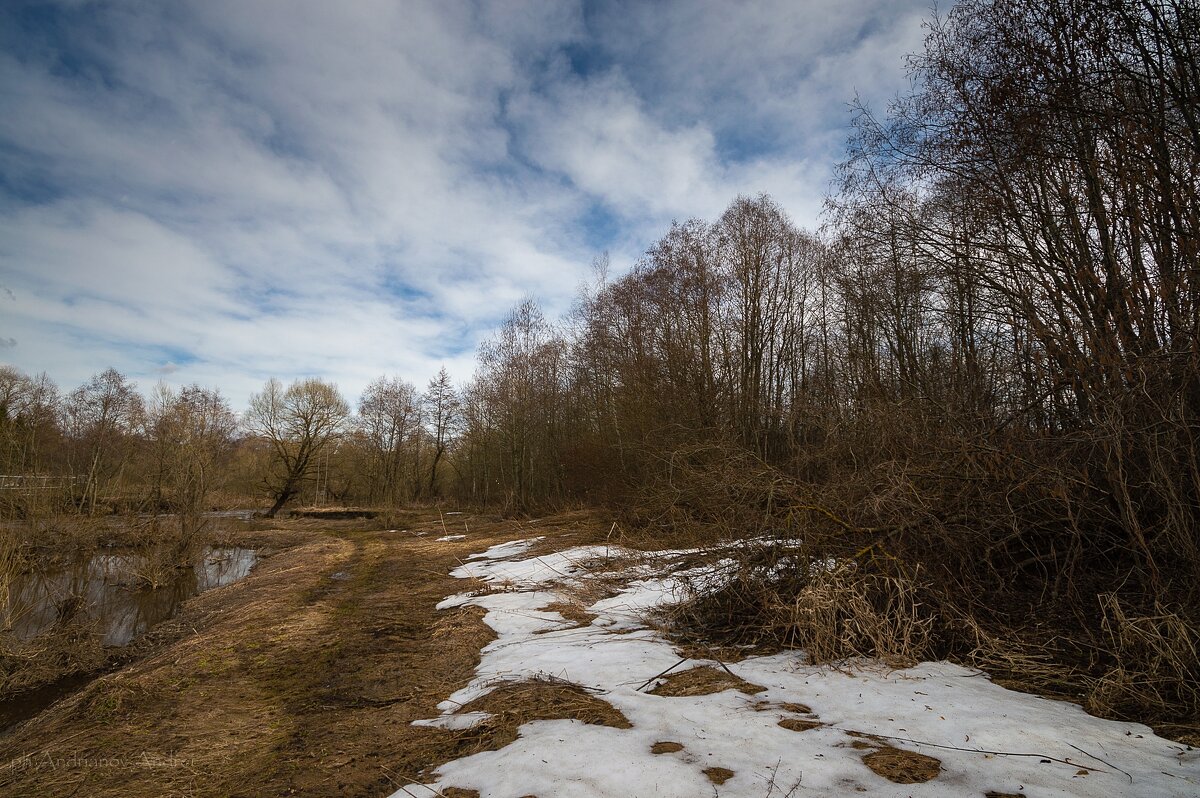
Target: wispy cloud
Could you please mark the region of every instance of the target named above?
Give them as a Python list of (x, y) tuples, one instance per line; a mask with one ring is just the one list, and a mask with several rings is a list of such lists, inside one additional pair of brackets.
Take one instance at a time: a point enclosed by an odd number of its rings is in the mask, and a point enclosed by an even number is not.
[(372, 377), (388, 371), (423, 383), (444, 362), (460, 379), (469, 376), (474, 347), (515, 301), (533, 293), (555, 311), (566, 307), (597, 250), (611, 249), (617, 268), (626, 267), (671, 218), (714, 215), (738, 192), (771, 191), (804, 223), (812, 224), (848, 119), (845, 104), (856, 90), (884, 100), (904, 82), (902, 54), (917, 47), (922, 2), (604, 3), (280, 2), (224, 0), (38, 4), (14, 1), (0, 11), (0, 268), (6, 300), (0, 324), (6, 359), (29, 372), (45, 370), (68, 386), (111, 364), (147, 385), (159, 379), (217, 385), (239, 403), (268, 376), (326, 375), (353, 396)]

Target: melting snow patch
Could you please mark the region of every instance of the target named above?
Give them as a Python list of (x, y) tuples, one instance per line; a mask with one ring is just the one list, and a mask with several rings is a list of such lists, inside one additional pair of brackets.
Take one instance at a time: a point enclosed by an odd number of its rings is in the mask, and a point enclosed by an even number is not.
[[(801, 652), (752, 657), (735, 664), (681, 657), (670, 643), (646, 625), (646, 612), (682, 599), (683, 572), (671, 573), (672, 554), (653, 556), (626, 570), (626, 585), (585, 608), (596, 620), (577, 626), (547, 607), (565, 601), (596, 560), (633, 554), (601, 545), (519, 560), (539, 538), (495, 546), (452, 572), (456, 577), (481, 579), (497, 592), (451, 596), (438, 607), (480, 606), (498, 638), (485, 647), (474, 680), (440, 704), (441, 717), (416, 723), (466, 730), (487, 714), (457, 711), (501, 684), (550, 678), (575, 683), (624, 714), (632, 728), (593, 725), (570, 719), (532, 721), (520, 727), (518, 739), (500, 750), (479, 753), (440, 766), (435, 783), (402, 787), (392, 798), (441, 794), (453, 788), (479, 791), (481, 798), (629, 796), (755, 798), (844, 795), (940, 797), (1002, 793), (1035, 796), (1192, 796), (1200, 794), (1200, 764), (1185, 747), (1156, 736), (1146, 726), (1097, 719), (1075, 705), (1008, 691), (978, 673), (942, 661), (895, 672), (864, 662), (856, 673), (805, 665)], [(687, 689), (657, 689), (693, 667), (717, 675), (710, 680), (691, 673)], [(728, 568), (719, 561), (708, 568), (705, 588), (719, 587)], [(706, 573), (691, 568), (690, 586)]]
[(484, 552), (471, 555), (469, 559), (502, 560), (526, 553), (534, 544), (543, 539), (543, 536), (518, 540), (493, 546)]
[(463, 712), (465, 713), (443, 715), (432, 719), (424, 719), (413, 721), (412, 725), (455, 730), (468, 729), (493, 716), (487, 712)]
[(449, 535), (441, 537), (436, 539), (437, 542), (448, 542), (453, 541), (462, 540), (466, 538), (466, 534), (458, 534), (454, 535)]

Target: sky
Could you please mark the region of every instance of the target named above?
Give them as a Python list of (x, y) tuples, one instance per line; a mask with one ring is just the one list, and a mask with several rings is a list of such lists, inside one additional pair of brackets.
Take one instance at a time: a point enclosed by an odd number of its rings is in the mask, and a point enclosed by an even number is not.
[(597, 255), (608, 251), (613, 275), (626, 271), (675, 219), (715, 219), (738, 194), (769, 193), (804, 227), (815, 228), (834, 167), (843, 153), (856, 95), (878, 111), (909, 84), (903, 56), (919, 49), (931, 0), (800, 0), (656, 2), (329, 0), (64, 0), (57, 2), (4, 1), (0, 15), (0, 361), (31, 374), (45, 372), (67, 391), (111, 365), (148, 391), (158, 382), (218, 387), (238, 410), (269, 377), (332, 379), (352, 402), (376, 376), (395, 375), (423, 386), (443, 365), (460, 384), (471, 377), (476, 349), (521, 299), (533, 296), (551, 319), (569, 308)]

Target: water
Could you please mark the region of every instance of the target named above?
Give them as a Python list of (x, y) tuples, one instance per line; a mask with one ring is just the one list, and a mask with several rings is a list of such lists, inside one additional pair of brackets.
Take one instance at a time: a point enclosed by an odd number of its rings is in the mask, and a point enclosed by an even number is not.
[(229, 584), (245, 577), (258, 559), (251, 549), (219, 547), (207, 547), (191, 566), (178, 569), (169, 575), (168, 583), (156, 589), (137, 589), (137, 574), (146, 561), (144, 555), (130, 552), (97, 554), (62, 568), (17, 577), (10, 589), (7, 620), (10, 633), (22, 640), (28, 640), (49, 631), (63, 619), (83, 613), (93, 622), (105, 645), (122, 646), (160, 622), (173, 616), (183, 601), (203, 591)]

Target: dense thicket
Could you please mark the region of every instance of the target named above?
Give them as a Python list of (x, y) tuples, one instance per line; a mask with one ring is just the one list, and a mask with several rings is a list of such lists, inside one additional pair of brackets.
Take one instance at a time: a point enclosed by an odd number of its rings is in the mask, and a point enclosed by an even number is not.
[(1200, 537), (1200, 12), (1195, 3), (1155, 0), (967, 0), (931, 23), (924, 52), (912, 59), (913, 89), (880, 118), (862, 108), (821, 236), (798, 231), (769, 197), (738, 198), (718, 220), (676, 223), (629, 274), (586, 290), (570, 323), (552, 330), (529, 304), (518, 309), (481, 358), (461, 460), (473, 479), (461, 486), (468, 496), (520, 505), (581, 497), (617, 498), (645, 523), (675, 528), (684, 523), (732, 534), (795, 529), (857, 558), (862, 567), (920, 579), (937, 594), (927, 599), (963, 622), (942, 627), (942, 651), (980, 645), (981, 628), (1026, 630), (1043, 621), (1058, 637), (1051, 654), (1102, 674), (1107, 704), (1198, 706), (1185, 681), (1198, 678)]
[[(522, 306), (483, 353), (473, 396), (470, 460), (489, 476), (468, 490), (505, 491), (519, 504), (606, 486), (626, 490), (674, 483), (672, 475), (703, 460), (711, 447), (759, 460), (804, 483), (823, 484), (889, 464), (908, 475), (888, 477), (871, 492), (917, 488), (1004, 501), (990, 553), (1071, 574), (1084, 548), (1129, 564), (1139, 586), (1194, 585), (1198, 483), (1196, 434), (1200, 397), (1200, 288), (1198, 281), (1200, 142), (1197, 10), (1194, 4), (1159, 2), (996, 2), (964, 2), (932, 25), (925, 52), (912, 61), (916, 88), (880, 120), (862, 111), (824, 237), (799, 232), (768, 197), (738, 198), (718, 221), (677, 223), (627, 276), (586, 292), (569, 327), (553, 331), (531, 306)], [(587, 462), (588, 478), (574, 481), (569, 462)], [(956, 510), (939, 520), (965, 523)]]

